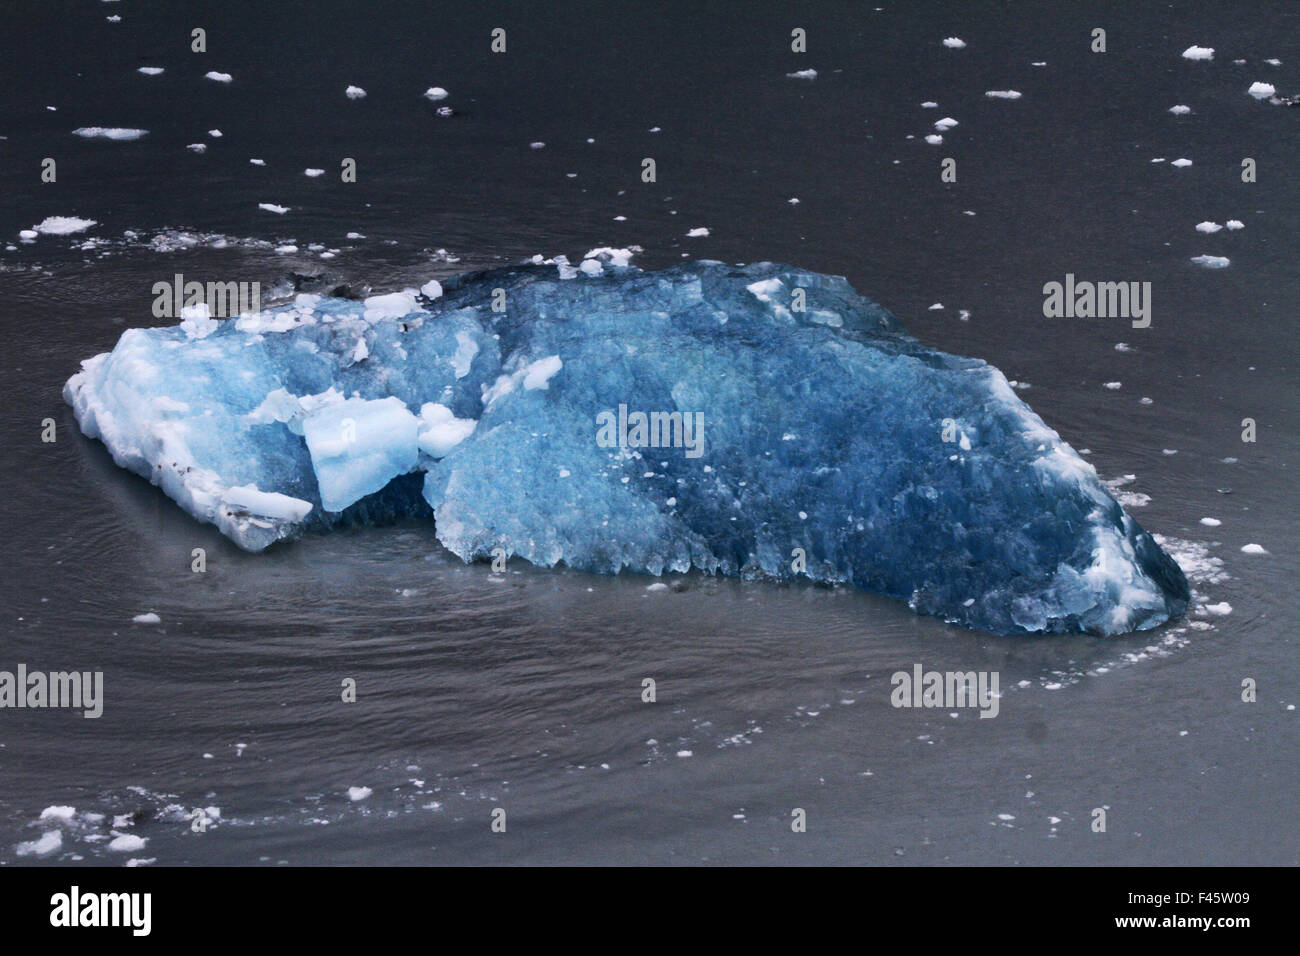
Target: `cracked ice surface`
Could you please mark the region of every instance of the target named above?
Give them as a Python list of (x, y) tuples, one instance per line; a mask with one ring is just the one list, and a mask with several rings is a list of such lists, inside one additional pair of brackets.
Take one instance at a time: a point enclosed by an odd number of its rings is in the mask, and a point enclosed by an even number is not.
[[(687, 571), (845, 583), (899, 597), (919, 612), (999, 633), (1076, 632), (1111, 634), (1153, 627), (1185, 611), (1189, 586), (1179, 568), (1109, 494), (1095, 472), (1013, 392), (1002, 373), (985, 362), (935, 351), (906, 336), (898, 320), (838, 278), (768, 263), (739, 267), (704, 260), (650, 273), (630, 266), (626, 250), (595, 250), (576, 267), (562, 257), (448, 279), (435, 299), (412, 289), (359, 302), (308, 295), (255, 314), (124, 332), (113, 351), (88, 360), (63, 390), (86, 435), (103, 440), (118, 464), (150, 479), (192, 515), (253, 552), (305, 531), (411, 515), (433, 517), (440, 542), (468, 562), (500, 547), (533, 563), (607, 573)], [(666, 447), (647, 447), (633, 413), (678, 413), (696, 434), (664, 433)], [(802, 549), (807, 567), (791, 570), (795, 548)]]

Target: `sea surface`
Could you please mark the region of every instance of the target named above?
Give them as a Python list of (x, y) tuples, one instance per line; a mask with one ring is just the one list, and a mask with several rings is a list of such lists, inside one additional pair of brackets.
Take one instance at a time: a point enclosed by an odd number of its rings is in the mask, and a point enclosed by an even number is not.
[[(0, 110), (0, 669), (103, 671), (105, 701), (99, 720), (66, 710), (0, 710), (0, 864), (1293, 864), (1300, 862), (1297, 611), (1300, 570), (1300, 271), (1297, 267), (1300, 113), (1247, 95), (1256, 80), (1300, 93), (1300, 4), (1271, 3), (542, 4), (29, 2), (6, 5)], [(855, 591), (675, 575), (662, 591), (650, 577), (462, 564), (420, 523), (346, 530), (246, 555), (83, 437), (60, 394), (65, 379), (129, 328), (170, 323), (151, 314), (157, 281), (261, 281), (265, 298), (295, 272), (383, 292), (542, 254), (576, 258), (599, 246), (639, 247), (633, 263), (652, 270), (689, 258), (782, 262), (841, 276), (898, 315), (923, 343), (993, 362), (1187, 568), (1197, 595), (1187, 619), (1131, 637), (999, 637), (920, 618), (892, 599)], [(891, 674), (915, 667), (998, 673), (1000, 712), (892, 707)], [(1119, 318), (1044, 318), (1043, 285), (1078, 279), (1152, 283), (1150, 328)], [(57, 215), (95, 220), (87, 230), (20, 241), (18, 233)], [(72, 135), (86, 126), (147, 129), (134, 141)], [(1180, 56), (1192, 44), (1215, 49), (1206, 62)], [(807, 53), (791, 52), (792, 29), (807, 30)], [(1220, 270), (1192, 263), (1200, 254), (1229, 257)], [(956, 159), (956, 182), (940, 181), (942, 159)], [(489, 49), (495, 27), (506, 29), (506, 53)], [(193, 28), (206, 30), (206, 53), (191, 52)], [(356, 183), (340, 180), (343, 159), (356, 160)], [(206, 550), (206, 572), (191, 571), (193, 548)], [(1200, 233), (1198, 222), (1245, 226)]]

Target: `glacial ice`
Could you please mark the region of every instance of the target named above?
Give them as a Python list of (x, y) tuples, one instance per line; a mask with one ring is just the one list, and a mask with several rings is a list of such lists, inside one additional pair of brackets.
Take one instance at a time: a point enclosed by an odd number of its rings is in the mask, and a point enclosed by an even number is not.
[(904, 599), (915, 611), (995, 633), (1115, 633), (1151, 628), (1185, 612), (1190, 589), (1177, 565), (1110, 495), (1093, 468), (1021, 401), (1000, 371), (982, 361), (939, 352), (906, 335), (896, 317), (856, 293), (844, 279), (770, 263), (736, 266), (702, 260), (651, 273), (629, 265), (627, 251), (601, 249), (576, 266), (562, 257), (465, 275), (424, 287), (356, 301), (300, 293), (292, 302), (218, 322), (196, 309), (177, 327), (128, 329), (113, 350), (85, 361), (63, 390), (85, 434), (103, 441), (118, 464), (149, 479), (191, 514), (252, 552), (309, 530), (413, 516), (433, 520), (439, 542), (467, 562), (501, 550), (535, 564), (606, 573), (687, 571), (848, 584)]

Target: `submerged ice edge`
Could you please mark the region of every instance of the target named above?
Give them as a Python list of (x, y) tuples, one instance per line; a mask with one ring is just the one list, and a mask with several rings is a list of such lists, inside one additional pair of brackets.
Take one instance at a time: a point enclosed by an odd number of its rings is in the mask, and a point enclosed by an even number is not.
[(1018, 398), (997, 368), (923, 346), (905, 334), (897, 319), (838, 278), (766, 262), (742, 267), (701, 260), (652, 274), (632, 267), (626, 250), (599, 249), (575, 264), (562, 257), (466, 275), (360, 301), (301, 294), (289, 305), (218, 320), (195, 304), (176, 327), (127, 330), (112, 351), (87, 360), (63, 389), (85, 434), (103, 441), (118, 464), (152, 480), (189, 513), (253, 552), (305, 530), (431, 514), (439, 541), (464, 560), (518, 555), (535, 564), (608, 573), (686, 571), (850, 584), (902, 598), (918, 612), (998, 633), (1121, 632), (1155, 627), (1185, 612), (1190, 589), (1178, 566), (1115, 501), (1090, 466)]

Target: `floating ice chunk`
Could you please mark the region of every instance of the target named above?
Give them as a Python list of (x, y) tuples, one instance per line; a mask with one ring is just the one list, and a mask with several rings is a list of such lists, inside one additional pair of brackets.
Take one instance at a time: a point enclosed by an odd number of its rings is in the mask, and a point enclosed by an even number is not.
[(208, 135), (213, 138), (221, 138), (223, 135), (222, 131), (219, 129), (208, 130)]
[(1169, 108), (1168, 112), (1178, 115), (1185, 115), (1191, 113), (1191, 108), (1188, 106), (1179, 104)]
[(259, 203), (257, 208), (270, 212), (282, 215), (290, 211), (290, 207), (269, 203)]
[(473, 433), (477, 425), (475, 420), (457, 418), (448, 406), (435, 403), (425, 403), (421, 409), (418, 443), (420, 450), (434, 458), (442, 458)]
[(364, 89), (354, 85), (348, 85), (345, 91), (347, 98), (355, 100), (357, 99), (364, 98), (367, 94)]
[(413, 294), (408, 291), (399, 292), (369, 297), (364, 300), (364, 311), (363, 316), (367, 322), (374, 323), (384, 319), (399, 318), (418, 311), (418, 304)]
[(1252, 96), (1258, 99), (1266, 98), (1276, 94), (1276, 89), (1272, 84), (1255, 80), (1249, 88), (1247, 92)]
[(383, 489), (393, 477), (413, 471), (417, 464), (418, 420), (400, 399), (391, 397), (372, 400), (353, 398), (320, 408), (303, 418), (302, 429), (319, 488), (322, 506), (328, 511), (340, 512), (363, 497)]
[(249, 161), (250, 164), (258, 166), (264, 166), (266, 165), (265, 161), (259, 158), (250, 158)]
[(807, 69), (785, 74), (789, 78), (812, 80), (818, 76), (816, 69)]
[(1212, 59), (1214, 54), (1214, 48), (1204, 47), (1193, 45), (1183, 51), (1182, 57), (1191, 60), (1203, 61)]
[(1019, 99), (1022, 95), (1019, 91), (1013, 90), (991, 90), (985, 92), (985, 96), (990, 98), (1007, 99)]
[(1218, 519), (1210, 517), (1204, 517), (1200, 519), (1200, 524), (1210, 527), (1217, 527), (1222, 525), (1222, 521)]
[(41, 813), (39, 817), (40, 821), (55, 820), (66, 823), (73, 820), (76, 812), (74, 807), (63, 805), (58, 805), (45, 808)]
[(439, 298), (443, 295), (443, 289), (441, 283), (436, 280), (431, 280), (423, 285), (420, 290), (423, 295), (431, 300)]
[(944, 47), (952, 49), (958, 49), (966, 47), (966, 43), (962, 39), (955, 37), (947, 37), (942, 41)]
[(19, 237), (24, 240), (33, 240), (37, 238), (39, 234), (35, 229), (25, 229), (19, 231)]
[(45, 219), (40, 223), (32, 227), (35, 233), (49, 235), (67, 235), (85, 231), (98, 223), (94, 220), (67, 216), (52, 216)]
[(144, 849), (148, 839), (134, 834), (117, 834), (107, 845), (108, 850), (114, 852), (134, 852)]
[(1188, 167), (1193, 165), (1193, 161), (1186, 158), (1181, 158), (1174, 160), (1171, 164), (1172, 166), (1181, 168)]
[(529, 144), (530, 148), (535, 150), (539, 150), (544, 148), (546, 144), (542, 141), (534, 141)]
[(193, 143), (186, 146), (188, 150), (201, 154), (206, 152), (207, 145), (203, 143)]
[(946, 131), (951, 128), (955, 127), (959, 125), (958, 121), (951, 117), (945, 117), (933, 123), (935, 128), (941, 131)]
[(362, 786), (350, 786), (347, 791), (347, 795), (350, 801), (358, 802), (366, 799), (373, 795), (373, 788)]
[(132, 618), (133, 623), (142, 624), (156, 624), (161, 623), (160, 616), (153, 612), (149, 612), (136, 615)]
[(224, 83), (231, 83), (233, 78), (231, 74), (214, 71), (210, 71), (205, 74), (205, 78), (214, 81)]
[(254, 515), (292, 522), (302, 521), (313, 508), (313, 503), (274, 492), (262, 492), (254, 484), (227, 488), (222, 497), (222, 503), (232, 508), (246, 511)]
[(1214, 221), (1202, 221), (1195, 226), (1196, 230), (1203, 233), (1212, 234), (1221, 230), (1224, 227)]
[(1229, 258), (1221, 256), (1207, 255), (1200, 255), (1192, 257), (1191, 261), (1206, 268), (1218, 269), (1227, 267), (1230, 263)]
[(933, 145), (938, 145), (943, 143), (943, 136), (939, 134), (929, 134), (924, 137), (926, 143)]
[(1232, 219), (1224, 223), (1229, 230), (1238, 230), (1244, 228), (1244, 223), (1238, 220)]
[(1243, 553), (1255, 555), (1266, 555), (1270, 553), (1261, 545), (1254, 543), (1248, 543), (1240, 549)]
[(104, 138), (119, 141), (129, 141), (138, 139), (148, 134), (149, 130), (134, 128), (81, 127), (74, 130), (73, 133), (84, 138)]
[(164, 68), (156, 67), (140, 67), (137, 72), (150, 76), (158, 75), (164, 73)]
[(939, 104), (933, 101), (926, 101), (920, 104), (922, 108), (937, 108)]
[(1233, 609), (1230, 603), (1226, 601), (1214, 604), (1208, 604), (1204, 605), (1204, 610), (1208, 613), (1215, 616), (1225, 616), (1231, 613)]
[(696, 227), (689, 230), (687, 234), (688, 237), (706, 237), (710, 235), (710, 230), (705, 227)]
[(319, 177), (325, 173), (325, 169), (315, 168), (307, 168), (303, 171), (305, 176), (312, 178)]
[(927, 309), (931, 311), (939, 310), (943, 310), (944, 308), (943, 304), (935, 302)]
[(1103, 387), (1110, 390), (1117, 390), (1122, 387), (1122, 383), (1118, 381), (1111, 381), (1103, 384)]
[[(432, 301), (404, 291), (370, 318), (375, 303), (306, 296), (191, 339), (176, 327), (127, 330), (112, 352), (89, 359), (63, 390), (86, 435), (103, 441), (119, 464), (153, 481), (186, 510), (250, 551), (342, 521), (431, 516), (440, 543), (465, 560), (484, 559), (497, 547), (540, 566), (606, 573), (687, 571), (790, 580), (790, 548), (806, 548), (808, 580), (849, 584), (898, 597), (920, 613), (1000, 633), (1118, 633), (1153, 627), (1183, 613), (1190, 593), (1183, 572), (1101, 484), (1094, 469), (1023, 403), (1003, 375), (983, 362), (935, 351), (904, 335), (898, 320), (838, 278), (776, 264), (687, 263), (655, 274), (607, 263), (599, 280), (566, 279), (557, 258), (443, 280), (443, 296)], [(233, 488), (276, 494), (314, 505), (256, 515)], [(943, 419), (956, 416), (971, 448), (942, 441)], [(791, 311), (788, 296), (795, 287), (806, 291), (807, 311)], [(505, 289), (509, 310), (491, 309), (496, 289)], [(368, 359), (353, 361), (359, 335), (368, 343)], [(631, 421), (644, 413), (657, 443)]]
[(431, 101), (438, 101), (447, 98), (449, 95), (448, 91), (440, 87), (435, 86), (427, 89), (423, 95)]
[(62, 832), (56, 829), (45, 832), (37, 840), (21, 842), (15, 846), (15, 852), (17, 856), (47, 856), (61, 849), (63, 841)]

